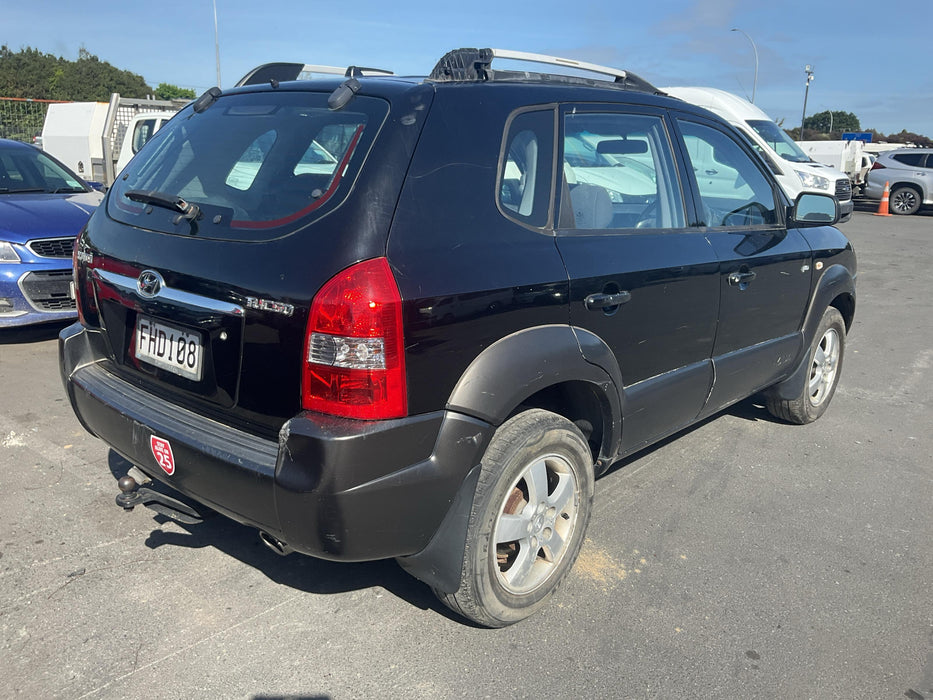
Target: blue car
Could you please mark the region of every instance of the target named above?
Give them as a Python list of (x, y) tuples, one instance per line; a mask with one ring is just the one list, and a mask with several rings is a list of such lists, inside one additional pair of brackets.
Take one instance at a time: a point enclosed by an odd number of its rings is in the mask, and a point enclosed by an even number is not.
[(0, 329), (76, 318), (76, 307), (72, 292), (72, 256), (74, 240), (103, 196), (54, 158), (30, 145), (0, 138)]

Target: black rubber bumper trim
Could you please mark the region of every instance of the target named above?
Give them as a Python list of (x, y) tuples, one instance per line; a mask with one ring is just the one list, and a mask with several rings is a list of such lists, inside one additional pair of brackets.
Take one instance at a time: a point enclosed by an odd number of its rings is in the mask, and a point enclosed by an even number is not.
[(283, 447), (276, 473), (276, 505), (282, 529), (278, 536), (296, 550), (326, 559), (361, 561), (410, 555), (424, 549), (441, 525), (471, 468), (478, 464), (495, 428), (484, 421), (447, 410), (393, 421), (364, 424), (308, 414), (289, 421), (283, 431)]
[[(178, 491), (240, 522), (265, 529), (278, 529), (273, 500), (273, 483), (279, 445), (216, 422), (185, 409), (159, 400), (116, 377), (99, 364), (89, 364), (70, 375), (70, 392), (75, 410), (85, 427), (146, 473)], [(172, 447), (175, 469), (169, 476), (156, 461), (149, 444), (152, 435), (167, 440)]]
[[(86, 429), (155, 479), (237, 521), (263, 529), (297, 551), (326, 559), (361, 561), (410, 555), (422, 550), (431, 541), (457, 497), (470, 470), (478, 464), (495, 428), (487, 422), (448, 410), (389, 421), (358, 421), (305, 413), (290, 420), (282, 428), (278, 442), (269, 441), (222, 424), (155, 397), (107, 371), (102, 334), (74, 325), (61, 332), (61, 374), (76, 414)], [(149, 443), (152, 435), (168, 440), (174, 453), (175, 472), (168, 476), (156, 461)]]

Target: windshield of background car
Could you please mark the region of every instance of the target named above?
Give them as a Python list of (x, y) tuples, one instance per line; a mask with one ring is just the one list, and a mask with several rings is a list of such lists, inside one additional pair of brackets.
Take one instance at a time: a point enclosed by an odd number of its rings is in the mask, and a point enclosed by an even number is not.
[[(156, 133), (115, 182), (108, 201), (108, 214), (125, 223), (168, 233), (240, 240), (265, 240), (285, 235), (331, 211), (344, 200), (388, 111), (388, 103), (378, 98), (358, 96), (345, 108), (337, 111), (327, 108), (327, 93), (280, 91), (223, 96), (199, 114), (189, 107)], [(201, 214), (193, 223), (170, 205), (178, 200), (197, 206)]]
[(769, 120), (748, 120), (749, 126), (781, 157), (789, 162), (803, 163), (810, 162), (810, 159), (778, 124)]
[(72, 173), (61, 166), (42, 152), (35, 148), (0, 148), (0, 194), (29, 193), (75, 193), (88, 191), (86, 186)]

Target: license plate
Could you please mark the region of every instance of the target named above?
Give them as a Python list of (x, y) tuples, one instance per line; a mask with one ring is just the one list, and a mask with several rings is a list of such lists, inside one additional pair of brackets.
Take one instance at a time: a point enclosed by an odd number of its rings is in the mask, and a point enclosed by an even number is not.
[(136, 320), (135, 341), (135, 355), (139, 359), (178, 375), (197, 381), (202, 378), (203, 348), (200, 335), (144, 315), (138, 315)]

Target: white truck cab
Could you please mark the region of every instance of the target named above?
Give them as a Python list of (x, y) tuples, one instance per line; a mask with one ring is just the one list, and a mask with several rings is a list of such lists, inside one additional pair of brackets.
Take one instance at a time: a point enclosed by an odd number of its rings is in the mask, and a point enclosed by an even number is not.
[(140, 113), (133, 116), (126, 130), (114, 170), (115, 176), (119, 174), (132, 158), (142, 147), (174, 114), (163, 111), (162, 112)]
[(660, 89), (670, 95), (706, 109), (727, 120), (743, 134), (768, 163), (785, 193), (793, 201), (800, 192), (807, 191), (833, 195), (839, 200), (841, 221), (849, 219), (853, 208), (851, 182), (845, 173), (811, 159), (790, 137), (779, 125), (757, 106), (738, 96), (720, 89), (704, 87), (665, 87)]

